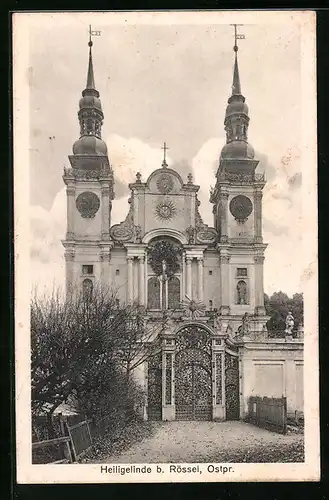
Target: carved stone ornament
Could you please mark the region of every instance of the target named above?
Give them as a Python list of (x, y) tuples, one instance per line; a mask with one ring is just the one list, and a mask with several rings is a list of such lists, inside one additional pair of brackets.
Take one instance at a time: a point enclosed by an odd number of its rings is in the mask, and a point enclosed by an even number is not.
[(255, 174), (249, 173), (251, 174), (242, 173), (220, 172), (222, 173), (218, 177), (220, 181), (224, 180), (228, 181), (233, 184), (251, 184), (255, 182), (263, 182), (265, 181), (265, 177), (264, 173), (260, 174)]
[(200, 230), (197, 234), (196, 238), (198, 243), (208, 244), (212, 244), (216, 242), (217, 240), (217, 233), (215, 229), (213, 228), (205, 228), (204, 230)]
[(215, 229), (210, 227), (206, 224), (203, 221), (198, 208), (200, 202), (196, 204), (195, 220), (196, 230), (196, 242), (203, 244), (213, 244), (217, 242), (218, 238), (218, 234)]
[(190, 244), (194, 244), (195, 242), (195, 229), (191, 226), (189, 226), (186, 230), (187, 235), (188, 239), (188, 243)]
[(174, 187), (174, 183), (173, 179), (171, 175), (167, 173), (162, 173), (158, 178), (156, 182), (157, 187), (160, 193), (165, 194), (166, 194), (172, 191)]
[(231, 201), (229, 206), (231, 213), (238, 222), (244, 222), (249, 217), (252, 212), (253, 209), (251, 200), (247, 197), (243, 195), (236, 195)]
[(135, 235), (135, 229), (133, 223), (133, 208), (131, 204), (129, 211), (125, 220), (119, 224), (113, 225), (110, 231), (110, 234), (113, 240), (120, 242), (133, 242)]
[(87, 191), (78, 195), (76, 201), (76, 205), (77, 209), (83, 218), (93, 218), (99, 209), (100, 205), (100, 201), (98, 197), (94, 192)]
[(64, 167), (64, 177), (70, 177), (81, 180), (97, 179), (104, 178), (109, 179), (113, 179), (113, 171), (111, 167), (107, 166), (102, 168), (99, 170), (90, 170), (67, 167)]
[(158, 220), (165, 221), (169, 220), (175, 217), (177, 211), (176, 207), (172, 201), (170, 200), (165, 200), (158, 203), (155, 208), (155, 215)]

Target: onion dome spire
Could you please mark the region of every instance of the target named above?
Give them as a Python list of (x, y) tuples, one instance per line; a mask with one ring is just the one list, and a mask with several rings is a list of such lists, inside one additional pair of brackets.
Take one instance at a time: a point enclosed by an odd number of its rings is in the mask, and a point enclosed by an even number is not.
[(238, 64), (238, 60), (237, 55), (238, 47), (236, 46), (234, 46), (235, 56), (234, 69), (233, 76), (232, 95), (237, 95), (241, 94), (241, 88), (239, 72)]
[(235, 31), (235, 44), (233, 48), (235, 54), (234, 61), (232, 91), (231, 95), (228, 100), (226, 111), (224, 124), (226, 133), (226, 144), (223, 148), (221, 154), (221, 158), (252, 159), (254, 158), (254, 151), (252, 147), (248, 142), (249, 111), (244, 97), (241, 92), (241, 86), (238, 62), (238, 49), (237, 40), (244, 38), (244, 35), (237, 34), (237, 25), (234, 25)]
[(79, 109), (78, 116), (80, 124), (80, 138), (73, 144), (73, 155), (107, 155), (107, 147), (105, 143), (101, 138), (101, 130), (104, 117), (98, 91), (96, 91), (93, 65), (92, 50), (93, 43), (91, 39), (92, 35), (100, 34), (100, 32), (91, 31), (91, 27), (90, 26), (89, 35), (89, 40), (88, 44), (89, 48), (89, 56), (86, 87), (82, 92), (82, 97), (79, 102)]
[(95, 89), (94, 74), (93, 67), (92, 52), (92, 48), (93, 42), (90, 40), (88, 44), (89, 46), (89, 62), (88, 67), (87, 80), (86, 89)]

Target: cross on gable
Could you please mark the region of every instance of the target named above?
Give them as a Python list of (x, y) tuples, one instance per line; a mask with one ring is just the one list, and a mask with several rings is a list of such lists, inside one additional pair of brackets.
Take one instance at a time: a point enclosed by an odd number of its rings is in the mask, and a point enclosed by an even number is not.
[(167, 166), (166, 159), (166, 153), (169, 148), (169, 146), (168, 148), (166, 142), (164, 142), (164, 144), (162, 148), (161, 148), (164, 152), (164, 156), (162, 165), (165, 166)]

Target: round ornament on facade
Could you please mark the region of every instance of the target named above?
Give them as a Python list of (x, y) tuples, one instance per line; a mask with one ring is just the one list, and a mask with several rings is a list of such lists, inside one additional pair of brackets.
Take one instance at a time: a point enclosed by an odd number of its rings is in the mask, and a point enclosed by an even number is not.
[(93, 218), (99, 209), (100, 205), (100, 201), (97, 195), (92, 192), (87, 191), (80, 194), (79, 195), (76, 200), (76, 205), (77, 209), (83, 218)]
[(165, 174), (161, 174), (156, 183), (158, 189), (160, 193), (166, 194), (172, 191), (174, 187), (174, 182), (172, 176), (166, 173)]
[(176, 208), (174, 204), (171, 200), (166, 200), (166, 201), (158, 203), (155, 208), (155, 215), (159, 220), (163, 221), (167, 221), (173, 218), (176, 214), (177, 209)]
[(253, 208), (251, 200), (246, 196), (242, 195), (239, 195), (234, 197), (231, 201), (229, 206), (231, 214), (233, 215), (235, 219), (239, 221), (243, 221), (247, 219), (250, 215), (252, 212)]

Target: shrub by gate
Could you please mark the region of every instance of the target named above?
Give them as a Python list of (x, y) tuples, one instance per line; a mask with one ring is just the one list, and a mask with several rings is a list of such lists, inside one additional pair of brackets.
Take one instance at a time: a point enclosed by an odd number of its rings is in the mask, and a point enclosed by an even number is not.
[(248, 401), (248, 412), (247, 421), (259, 427), (265, 428), (279, 433), (286, 434), (287, 430), (287, 404), (286, 397), (274, 398), (251, 396)]

